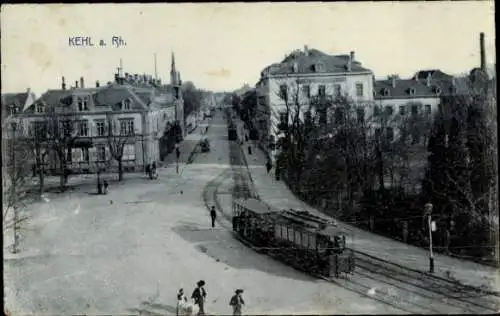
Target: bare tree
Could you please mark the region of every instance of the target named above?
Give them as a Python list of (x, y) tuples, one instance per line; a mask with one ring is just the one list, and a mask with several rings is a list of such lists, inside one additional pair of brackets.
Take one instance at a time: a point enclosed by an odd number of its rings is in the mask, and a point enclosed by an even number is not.
[(68, 180), (69, 174), (69, 170), (68, 166), (71, 159), (71, 151), (74, 147), (75, 141), (78, 137), (78, 118), (72, 113), (64, 108), (53, 107), (48, 109), (44, 117), (46, 121), (48, 135), (47, 140), (48, 149), (55, 153), (57, 159), (60, 178), (60, 185), (61, 191), (63, 191)]
[(123, 181), (123, 157), (125, 145), (130, 141), (134, 131), (124, 130), (121, 127), (113, 118), (111, 114), (107, 114), (108, 136), (107, 134), (108, 145), (111, 157), (113, 159), (117, 162), (118, 166), (118, 171), (119, 181)]
[(11, 251), (16, 254), (19, 250), (18, 246), (19, 242), (19, 229), (21, 229), (23, 224), (28, 218), (27, 214), (23, 214), (22, 211), (27, 201), (27, 179), (29, 175), (29, 148), (24, 141), (24, 130), (20, 119), (16, 117), (9, 117), (2, 125), (2, 133), (4, 142), (2, 159), (4, 167), (4, 173), (3, 178), (4, 182), (3, 195), (3, 231), (5, 236), (8, 231), (12, 230), (14, 239)]

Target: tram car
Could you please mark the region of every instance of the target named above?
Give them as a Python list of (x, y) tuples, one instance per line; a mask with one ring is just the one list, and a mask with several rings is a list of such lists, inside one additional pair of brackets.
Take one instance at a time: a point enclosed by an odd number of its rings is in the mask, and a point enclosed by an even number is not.
[(340, 230), (334, 223), (326, 221), (307, 212), (300, 212), (292, 210), (278, 210), (256, 199), (234, 199), (232, 206), (233, 218), (232, 216), (233, 231), (237, 237), (249, 243), (260, 251), (265, 253), (297, 268), (306, 272), (329, 278), (334, 276), (338, 278), (341, 273), (353, 273), (355, 264), (353, 251), (346, 248), (346, 233)]

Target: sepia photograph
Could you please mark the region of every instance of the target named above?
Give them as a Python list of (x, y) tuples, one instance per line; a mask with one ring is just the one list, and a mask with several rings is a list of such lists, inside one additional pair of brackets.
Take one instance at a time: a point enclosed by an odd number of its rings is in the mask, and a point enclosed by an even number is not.
[(358, 2), (316, 2), (1, 4), (2, 179), (4, 315), (247, 315), (500, 314), (500, 276), (495, 1), (362, 1)]

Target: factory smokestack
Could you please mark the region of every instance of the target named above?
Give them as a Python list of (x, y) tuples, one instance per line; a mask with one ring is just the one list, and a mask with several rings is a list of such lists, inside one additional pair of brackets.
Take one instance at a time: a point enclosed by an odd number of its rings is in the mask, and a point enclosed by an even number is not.
[(484, 38), (484, 34), (482, 31), (480, 34), (480, 51), (481, 65), (480, 67), (483, 72), (486, 72), (486, 64), (485, 47)]

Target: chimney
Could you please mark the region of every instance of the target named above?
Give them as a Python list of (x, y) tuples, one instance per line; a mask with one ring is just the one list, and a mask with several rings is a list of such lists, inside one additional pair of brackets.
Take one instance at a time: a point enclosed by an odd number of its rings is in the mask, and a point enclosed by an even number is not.
[(98, 79), (96, 82), (96, 87), (99, 88), (100, 87), (100, 83)]
[(429, 72), (427, 76), (426, 83), (426, 84), (429, 88), (431, 85), (431, 73)]
[(80, 87), (83, 88), (84, 88), (84, 79), (82, 76), (80, 79)]
[(78, 81), (75, 81), (75, 88), (78, 88)]
[(309, 56), (309, 52), (308, 47), (307, 45), (304, 45), (304, 52), (305, 56)]
[(482, 31), (480, 34), (480, 46), (481, 70), (484, 72), (486, 72), (486, 64), (485, 49), (484, 34)]
[(115, 84), (116, 82), (118, 85), (119, 81), (119, 74), (117, 73), (115, 73), (115, 78), (114, 76), (115, 80)]
[(352, 51), (350, 53), (350, 58), (351, 62), (354, 62), (355, 60), (355, 53), (356, 52)]
[(392, 87), (395, 88), (396, 86), (396, 76), (393, 75), (391, 78), (392, 82)]
[(62, 90), (66, 90), (66, 87), (65, 78), (66, 77), (62, 76), (62, 85), (61, 83)]

